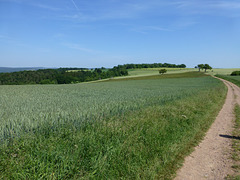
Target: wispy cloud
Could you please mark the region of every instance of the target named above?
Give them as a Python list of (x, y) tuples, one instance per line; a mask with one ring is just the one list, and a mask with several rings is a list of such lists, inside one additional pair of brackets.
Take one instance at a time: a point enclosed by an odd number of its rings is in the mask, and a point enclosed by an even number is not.
[[(161, 1), (157, 0), (151, 0), (125, 1), (127, 0), (118, 1), (114, 0), (110, 1), (106, 1), (104, 4), (98, 1), (94, 2), (89, 1), (79, 5), (76, 4), (74, 0), (70, 0), (74, 7), (78, 12), (72, 12), (72, 11), (61, 16), (64, 20), (85, 21), (97, 21), (117, 19), (134, 19), (149, 16), (149, 17), (157, 15), (165, 15), (182, 16), (196, 14), (209, 14), (220, 15), (218, 14), (229, 16), (237, 13), (240, 8), (240, 1), (228, 0), (222, 0), (218, 1), (210, 0), (174, 0), (170, 1), (166, 0)], [(80, 5), (83, 7), (80, 12), (79, 7)]]
[(25, 1), (23, 0), (0, 0), (1, 3), (1, 1), (4, 2), (8, 2), (21, 3)]
[(0, 35), (0, 39), (11, 39), (9, 37), (4, 35)]
[(85, 48), (78, 44), (74, 43), (62, 43), (62, 45), (68, 48), (78, 50), (83, 52), (92, 53), (100, 53), (100, 51), (98, 51), (91, 49)]
[(0, 33), (0, 41), (7, 43), (12, 43), (17, 41), (13, 38), (6, 35), (1, 35)]
[(61, 8), (53, 7), (45, 4), (41, 4), (37, 3), (38, 4), (32, 4), (33, 6), (44, 9), (54, 11), (58, 11), (63, 10)]
[(72, 3), (77, 10), (80, 11), (80, 10), (76, 4), (74, 0), (71, 0)]
[(169, 29), (156, 26), (145, 26), (144, 29), (149, 30), (162, 31), (173, 31)]
[(83, 14), (79, 12), (80, 13), (70, 14), (60, 15), (59, 18), (63, 20), (77, 21), (86, 22), (90, 22), (100, 20), (100, 17), (97, 17), (99, 18), (89, 15)]
[[(240, 8), (240, 1), (235, 1), (231, 0), (225, 1), (227, 0), (217, 1), (208, 0), (202, 1), (203, 0), (190, 1), (186, 0), (182, 0), (180, 1), (176, 1), (169, 3), (179, 9), (182, 9), (187, 12), (191, 12), (206, 13), (204, 12), (215, 13), (216, 15), (216, 11), (223, 13), (221, 12), (223, 11), (227, 11), (231, 13), (236, 13), (233, 11), (235, 10), (239, 10)], [(232, 12), (231, 11), (232, 9)]]
[(136, 27), (129, 29), (132, 31), (138, 32), (139, 33), (146, 34), (153, 31), (167, 31), (169, 32), (174, 30), (172, 30), (167, 28), (163, 28), (158, 26), (142, 26), (140, 27)]
[(0, 2), (2, 1), (14, 3), (28, 5), (39, 8), (53, 11), (59, 11), (64, 9), (57, 7), (56, 7), (52, 4), (53, 5), (49, 5), (49, 3), (39, 2), (40, 1), (34, 2), (30, 0), (0, 0)]
[(221, 1), (213, 5), (213, 7), (225, 9), (240, 9), (240, 2), (239, 1), (237, 2), (225, 1)]
[[(84, 7), (80, 12), (80, 10), (79, 6), (77, 6), (74, 0), (71, 0), (71, 1), (73, 5), (78, 11), (77, 13), (69, 12), (71, 13), (66, 13), (65, 15), (61, 15), (63, 18), (71, 20), (88, 21), (99, 21), (103, 20), (122, 19), (133, 19), (148, 11), (152, 8), (155, 7), (154, 4), (148, 3), (146, 3), (143, 1), (136, 3), (130, 3), (127, 1), (106, 1), (106, 3), (96, 2), (92, 3), (91, 1), (88, 2), (81, 6), (85, 6)], [(154, 0), (149, 0), (152, 1)]]
[(53, 35), (53, 38), (60, 38), (65, 37), (65, 34), (63, 33), (57, 33)]
[(0, 43), (6, 44), (10, 44), (12, 46), (21, 46), (24, 47), (22, 46), (26, 47), (27, 45), (12, 37), (10, 37), (6, 35), (0, 35)]
[[(167, 11), (168, 14), (196, 13), (201, 13), (211, 12), (210, 10), (215, 10), (211, 13), (216, 13), (216, 11), (227, 11), (231, 14), (237, 12), (231, 12), (231, 10), (235, 11), (240, 9), (240, 0), (177, 0), (160, 0), (139, 0), (135, 1), (123, 0), (107, 0), (103, 2), (101, 1), (80, 1), (70, 0), (63, 3), (55, 3), (51, 1), (36, 1), (35, 5), (31, 0), (0, 0), (1, 1), (31, 4), (37, 7), (54, 11), (63, 10), (61, 9), (63, 4), (70, 6), (78, 11), (78, 13), (73, 13), (72, 9), (63, 15), (60, 16), (65, 16), (65, 18), (72, 19), (87, 20), (91, 21), (113, 19), (126, 19), (139, 17), (139, 16), (153, 13), (163, 14)], [(179, 10), (181, 11), (176, 11), (176, 9)], [(78, 7), (82, 7), (81, 9)]]

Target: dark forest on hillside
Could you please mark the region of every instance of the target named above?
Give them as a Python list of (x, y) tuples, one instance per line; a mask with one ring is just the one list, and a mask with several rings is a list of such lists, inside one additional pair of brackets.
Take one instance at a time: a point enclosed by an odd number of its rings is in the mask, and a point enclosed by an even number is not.
[(76, 69), (74, 68), (70, 68), (48, 69), (43, 69), (35, 71), (22, 71), (10, 73), (0, 73), (0, 84), (3, 85), (11, 85), (32, 84), (66, 84), (84, 82), (102, 79), (114, 77), (119, 76), (123, 76), (128, 75), (128, 73), (126, 69), (121, 69), (117, 67), (110, 69), (101, 69), (97, 68), (93, 70), (88, 70), (84, 69), (75, 71), (71, 71)]
[(179, 65), (164, 63), (165, 64), (159, 63), (152, 64), (127, 64), (115, 66), (111, 69), (107, 69), (103, 67), (101, 68), (97, 68), (90, 70), (86, 68), (68, 68), (50, 69), (28, 70), (16, 72), (8, 73), (0, 73), (0, 85), (13, 85), (34, 84), (66, 84), (84, 82), (92, 81), (96, 80), (128, 75), (128, 69), (147, 68), (158, 68), (162, 67), (171, 68), (184, 68), (187, 66), (183, 64)]

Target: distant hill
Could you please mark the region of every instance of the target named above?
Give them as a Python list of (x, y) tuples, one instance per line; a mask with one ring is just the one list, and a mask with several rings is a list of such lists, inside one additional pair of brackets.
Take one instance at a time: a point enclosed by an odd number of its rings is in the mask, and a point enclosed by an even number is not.
[(4, 67), (0, 67), (0, 73), (6, 73), (15, 72), (27, 70), (35, 70), (44, 69), (46, 68), (40, 67), (24, 67), (18, 68)]

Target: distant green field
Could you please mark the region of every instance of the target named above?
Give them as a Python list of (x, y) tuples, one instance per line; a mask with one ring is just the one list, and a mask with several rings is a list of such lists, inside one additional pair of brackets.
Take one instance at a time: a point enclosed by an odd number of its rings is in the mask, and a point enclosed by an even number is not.
[(184, 157), (192, 151), (193, 146), (197, 144), (214, 120), (224, 101), (226, 93), (226, 89), (222, 82), (216, 79), (197, 72), (187, 73), (158, 75), (118, 81), (110, 81), (91, 83), (60, 85), (14, 85), (10, 86), (4, 85), (0, 86), (0, 153), (0, 179), (172, 179), (177, 169), (183, 161)]
[[(198, 71), (198, 69), (192, 68), (148, 68), (144, 69), (144, 68), (142, 69), (136, 69), (128, 70), (130, 76), (140, 76), (151, 75), (155, 75), (159, 74), (159, 69), (167, 69), (167, 73), (165, 74), (180, 73), (192, 71)], [(211, 70), (207, 70), (207, 74), (216, 75), (216, 74), (229, 75), (234, 71), (240, 71), (240, 68), (215, 68)], [(201, 72), (204, 72), (204, 70), (201, 70)]]
[(83, 70), (68, 70), (65, 72), (73, 72), (86, 71), (92, 71), (90, 70), (85, 69)]
[(162, 74), (151, 75), (143, 76), (138, 75), (140, 76), (133, 76), (118, 78), (110, 79), (106, 81), (124, 81), (139, 80), (143, 80), (162, 79), (183, 78), (194, 78), (199, 77), (210, 76), (201, 72), (196, 72), (190, 71), (188, 72), (174, 73), (164, 74), (160, 75)]
[(192, 68), (144, 68), (140, 69), (129, 69), (128, 71), (130, 76), (140, 76), (151, 75), (155, 75), (159, 74), (159, 69), (165, 69), (167, 70), (167, 74), (174, 73), (179, 73), (191, 71), (196, 71), (196, 69)]
[(215, 68), (207, 73), (210, 73), (208, 74), (214, 75), (218, 74), (223, 75), (229, 75), (234, 71), (240, 71), (240, 68), (222, 68), (218, 69), (216, 68), (215, 70)]

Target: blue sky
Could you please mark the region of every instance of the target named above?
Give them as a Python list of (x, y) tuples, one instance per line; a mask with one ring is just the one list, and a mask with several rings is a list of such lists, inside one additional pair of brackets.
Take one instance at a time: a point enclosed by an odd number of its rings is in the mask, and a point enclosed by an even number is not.
[(114, 65), (130, 63), (148, 63), (163, 62), (179, 64), (185, 63), (188, 67), (193, 67), (200, 63), (207, 63), (216, 68), (240, 68), (240, 0), (128, 0), (0, 0), (0, 66), (13, 67), (31, 67), (35, 66), (46, 67), (113, 67)]

